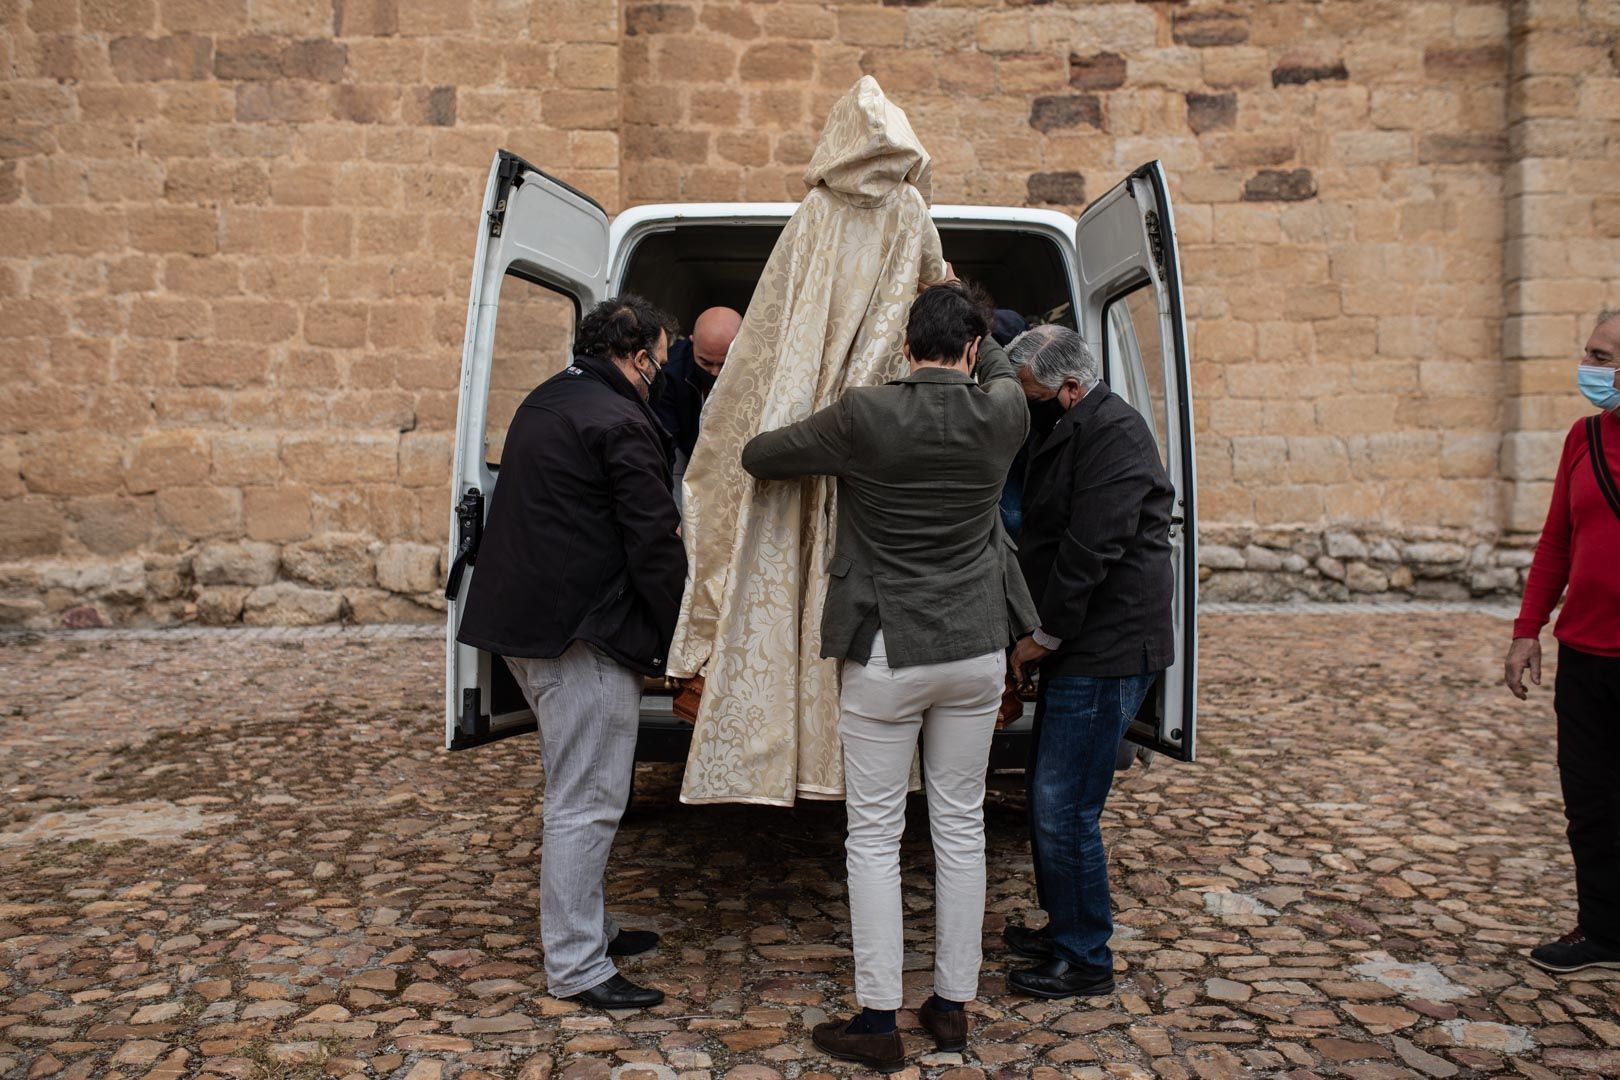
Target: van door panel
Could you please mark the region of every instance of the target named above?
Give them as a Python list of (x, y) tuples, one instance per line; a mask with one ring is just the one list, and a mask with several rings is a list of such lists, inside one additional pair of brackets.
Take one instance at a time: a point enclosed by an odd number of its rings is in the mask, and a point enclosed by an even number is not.
[(1087, 208), (1079, 220), (1077, 239), (1082, 336), (1100, 354), (1108, 384), (1125, 395), (1148, 421), (1177, 498), (1170, 536), (1175, 574), (1174, 621), (1178, 646), (1176, 659), (1144, 706), (1128, 737), (1152, 749), (1183, 760), (1194, 759), (1196, 728), (1196, 616), (1197, 594), (1195, 481), (1189, 362), (1173, 214), (1162, 166), (1154, 161), (1142, 167)]
[(535, 721), (502, 660), (454, 641), (467, 591), (476, 569), (476, 530), (490, 503), (498, 474), (500, 447), (513, 411), (526, 392), (565, 363), (579, 314), (608, 295), (609, 222), (606, 212), (594, 200), (502, 149), (493, 160), (479, 220), (463, 350), (452, 488), (451, 544), (452, 572), (448, 590), (445, 746), (457, 750), (533, 729)]
[(575, 300), (570, 296), (509, 271), (503, 278), (490, 360), (490, 372), (484, 431), (484, 461), (493, 468), (499, 464), (508, 426), (520, 404), (534, 388), (562, 370), (569, 364), (576, 319)]

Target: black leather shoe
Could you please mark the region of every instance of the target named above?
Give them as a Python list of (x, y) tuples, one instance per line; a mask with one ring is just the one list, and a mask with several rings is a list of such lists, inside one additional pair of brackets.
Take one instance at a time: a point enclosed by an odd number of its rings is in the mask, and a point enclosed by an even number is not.
[(574, 995), (569, 999), (598, 1008), (609, 1009), (625, 1009), (653, 1007), (663, 1002), (665, 996), (662, 991), (634, 984), (618, 973), (603, 982), (581, 993)]
[(1114, 992), (1115, 986), (1113, 972), (1095, 968), (1078, 966), (1060, 958), (1054, 958), (1034, 968), (1015, 970), (1007, 976), (1008, 987), (1016, 993), (1051, 999), (1106, 996)]
[(621, 930), (607, 945), (606, 954), (611, 957), (627, 957), (641, 954), (655, 949), (660, 944), (660, 937), (656, 932), (643, 930)]
[(816, 1025), (812, 1030), (812, 1041), (820, 1049), (836, 1059), (860, 1063), (882, 1073), (892, 1073), (900, 1070), (905, 1064), (903, 1043), (898, 1031), (881, 1034), (853, 1034), (848, 1031), (850, 1020), (832, 1020)]
[(1021, 926), (1009, 924), (1003, 930), (1003, 941), (1012, 952), (1029, 959), (1043, 961), (1051, 958), (1054, 952), (1052, 941), (1045, 930), (1034, 930)]

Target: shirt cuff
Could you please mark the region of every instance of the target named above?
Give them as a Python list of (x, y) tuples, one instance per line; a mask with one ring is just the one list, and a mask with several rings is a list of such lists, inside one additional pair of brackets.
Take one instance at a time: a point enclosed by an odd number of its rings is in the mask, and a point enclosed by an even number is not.
[(1037, 627), (1031, 634), (1036, 644), (1050, 651), (1055, 651), (1062, 647), (1062, 639), (1056, 638)]

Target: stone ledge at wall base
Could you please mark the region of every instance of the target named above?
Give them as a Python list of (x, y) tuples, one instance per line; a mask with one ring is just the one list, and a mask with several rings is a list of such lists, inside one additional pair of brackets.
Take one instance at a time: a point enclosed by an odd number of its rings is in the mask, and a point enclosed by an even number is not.
[[(371, 624), (438, 621), (447, 608), (441, 590), (445, 569), (440, 548), (420, 543), (381, 542), (359, 534), (332, 533), (287, 545), (250, 541), (202, 543), (179, 553), (150, 553), (117, 559), (42, 559), (0, 564), (0, 626), (33, 629), (200, 625), (303, 626), (347, 622)], [(1200, 596), (1210, 602), (1461, 600), (1518, 596), (1533, 553), (1535, 535), (1497, 535), (1462, 531), (1283, 528), (1210, 525), (1200, 535)]]
[(0, 564), (0, 627), (35, 629), (201, 625), (306, 626), (339, 622), (372, 623), (431, 622), (442, 618), (447, 606), (441, 593), (444, 569), (438, 547), (418, 543), (382, 542), (360, 535), (334, 533), (287, 545), (248, 541), (203, 543), (178, 553), (149, 553), (116, 559), (39, 559)]
[(1200, 529), (1199, 554), (1200, 598), (1213, 602), (1359, 601), (1388, 600), (1458, 601), (1492, 597), (1517, 597), (1522, 590), (1538, 537), (1534, 534), (1501, 534), (1441, 529), (1388, 530), (1308, 527), (1285, 528), (1209, 525)]

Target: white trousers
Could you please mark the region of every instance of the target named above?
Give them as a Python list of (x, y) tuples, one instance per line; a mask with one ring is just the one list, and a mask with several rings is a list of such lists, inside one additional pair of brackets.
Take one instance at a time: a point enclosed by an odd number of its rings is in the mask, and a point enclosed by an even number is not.
[(863, 1008), (898, 1009), (902, 998), (903, 927), (899, 859), (909, 779), (919, 733), (935, 861), (935, 993), (948, 1000), (969, 1001), (977, 996), (986, 885), (983, 804), (990, 747), (1005, 676), (1005, 655), (1000, 651), (965, 660), (889, 669), (882, 632), (877, 633), (869, 664), (843, 663), (840, 732), (844, 755), (848, 833), (846, 848), (857, 998)]

